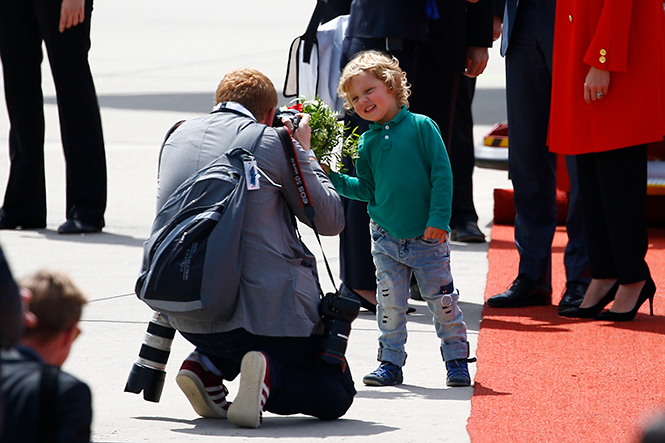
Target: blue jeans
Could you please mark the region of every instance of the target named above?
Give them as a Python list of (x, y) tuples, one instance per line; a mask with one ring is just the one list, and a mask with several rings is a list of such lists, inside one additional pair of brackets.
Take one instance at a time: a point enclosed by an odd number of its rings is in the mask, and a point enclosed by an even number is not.
[(377, 283), (377, 319), (379, 330), (379, 346), (378, 360), (390, 362), (400, 367), (404, 365), (407, 355), (404, 348), (407, 338), (407, 309), (411, 274), (414, 273), (422, 296), (432, 314), (436, 332), (441, 341), (441, 351), (444, 361), (469, 358), (469, 348), (463, 315), (458, 305), (459, 293), (453, 289), (450, 265), (450, 249), (448, 241), (440, 243), (434, 240), (425, 240), (422, 236), (406, 239), (396, 239), (371, 220), (372, 253), (376, 269)]

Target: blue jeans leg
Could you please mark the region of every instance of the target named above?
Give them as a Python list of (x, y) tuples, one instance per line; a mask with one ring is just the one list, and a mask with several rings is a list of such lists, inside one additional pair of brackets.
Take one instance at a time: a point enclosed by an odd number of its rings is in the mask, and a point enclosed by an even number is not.
[(377, 292), (377, 318), (379, 330), (379, 361), (388, 361), (402, 367), (406, 359), (405, 345), (407, 337), (407, 321), (406, 312), (409, 296), (409, 285), (412, 272), (415, 273), (421, 292), (432, 314), (437, 335), (441, 340), (441, 349), (445, 360), (468, 358), (469, 351), (463, 315), (459, 308), (457, 290), (448, 295), (450, 299), (448, 308), (444, 310), (441, 303), (443, 287), (452, 286), (452, 277), (450, 269), (450, 250), (448, 242), (441, 243), (425, 240), (421, 236), (409, 239), (396, 239), (387, 233), (375, 223), (371, 221), (372, 252), (377, 270), (378, 287)]

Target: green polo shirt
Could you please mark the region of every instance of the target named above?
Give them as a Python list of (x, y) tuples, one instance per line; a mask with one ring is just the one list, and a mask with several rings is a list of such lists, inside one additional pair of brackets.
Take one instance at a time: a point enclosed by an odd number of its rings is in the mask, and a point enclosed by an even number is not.
[(423, 235), (426, 227), (430, 226), (449, 231), (452, 200), (452, 173), (449, 159), (437, 124), (427, 116), (411, 113), (404, 106), (400, 113), (391, 121), (382, 125), (371, 123), (369, 130), (361, 135), (356, 163), (357, 178), (331, 171), (331, 180), (340, 195), (348, 198), (368, 202), (368, 213), (373, 220), (395, 238), (404, 239)]

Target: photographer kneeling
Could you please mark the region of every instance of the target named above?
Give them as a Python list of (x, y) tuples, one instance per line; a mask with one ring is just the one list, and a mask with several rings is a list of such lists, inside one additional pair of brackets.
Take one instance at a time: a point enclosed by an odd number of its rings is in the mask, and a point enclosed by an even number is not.
[[(259, 188), (248, 191), (242, 235), (243, 240), (241, 276), (238, 301), (229, 320), (210, 324), (170, 317), (166, 320), (197, 348), (183, 363), (176, 380), (198, 414), (209, 417), (227, 418), (234, 424), (244, 427), (259, 427), (263, 410), (283, 415), (301, 413), (325, 420), (336, 419), (348, 410), (356, 393), (350, 373), (342, 353), (339, 365), (320, 361), (327, 337), (319, 310), (320, 301), (315, 259), (300, 240), (293, 216), (311, 227), (311, 223), (305, 215), (287, 156), (275, 128), (267, 126), (254, 153), (260, 173)], [(216, 106), (211, 114), (186, 121), (173, 132), (165, 143), (160, 160), (157, 199), (158, 209), (162, 207), (173, 191), (191, 175), (230, 149), (236, 134), (255, 122), (271, 126), (276, 111), (277, 94), (273, 84), (265, 75), (253, 69), (243, 68), (232, 71), (223, 78), (216, 92)], [(310, 135), (309, 116), (303, 114), (295, 134), (298, 159), (315, 214), (315, 223), (321, 235), (336, 235), (344, 228), (344, 216), (340, 197), (309, 148)], [(231, 406), (226, 398), (227, 390), (222, 380), (233, 380), (240, 372), (241, 377), (238, 395)], [(341, 321), (352, 320), (356, 315), (341, 313)], [(330, 306), (336, 307), (327, 303), (323, 318), (330, 317)]]

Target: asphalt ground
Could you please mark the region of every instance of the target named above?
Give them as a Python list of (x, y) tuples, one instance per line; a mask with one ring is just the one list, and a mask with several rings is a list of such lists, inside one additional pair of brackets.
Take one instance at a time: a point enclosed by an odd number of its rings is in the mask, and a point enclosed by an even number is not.
[[(207, 0), (194, 2), (117, 0), (96, 2), (93, 14), (91, 64), (101, 106), (107, 154), (109, 187), (106, 227), (101, 234), (65, 236), (56, 233), (57, 226), (65, 220), (64, 160), (61, 147), (54, 89), (46, 57), (43, 65), (46, 127), (45, 149), (48, 198), (47, 229), (32, 231), (0, 231), (0, 241), (17, 278), (45, 266), (67, 271), (90, 298), (81, 323), (82, 333), (63, 368), (91, 385), (94, 404), (93, 442), (205, 442), (221, 436), (229, 440), (258, 442), (281, 438), (287, 441), (329, 441), (468, 442), (466, 427), (473, 388), (446, 388), (445, 371), (431, 319), (423, 302), (411, 301), (416, 310), (410, 317), (404, 385), (384, 388), (362, 386), (362, 376), (376, 368), (376, 326), (374, 316), (363, 310), (354, 323), (347, 354), (358, 392), (354, 403), (342, 420), (323, 422), (301, 415), (282, 417), (267, 413), (259, 430), (239, 429), (225, 421), (199, 418), (173, 380), (180, 365), (193, 346), (176, 335), (167, 369), (167, 379), (160, 403), (145, 402), (142, 396), (123, 392), (126, 379), (136, 358), (152, 311), (135, 297), (133, 290), (142, 255), (142, 245), (149, 233), (155, 210), (155, 188), (158, 153), (165, 131), (176, 121), (209, 112), (217, 84), (225, 73), (240, 66), (255, 67), (269, 76), (281, 92), (286, 66), (287, 51), (292, 39), (304, 31), (315, 2), (300, 0), (290, 2)], [(454, 281), (459, 289), (473, 355), (476, 349), (487, 271), (487, 244), (451, 244)], [(479, 79), (474, 109), (476, 141), (495, 123), (505, 119), (504, 63), (493, 48), (489, 67)], [(489, 236), (493, 209), (492, 189), (511, 187), (505, 171), (475, 169), (475, 200), (482, 230)], [(0, 155), (0, 185), (6, 184), (9, 164), (7, 152), (9, 125), (4, 100), (0, 105), (0, 145), (5, 155)], [(336, 276), (339, 259), (337, 237), (323, 237), (323, 246)], [(302, 228), (303, 238), (323, 264), (320, 251), (311, 230)], [(239, 379), (228, 384), (233, 400)], [(324, 291), (333, 287), (323, 274)]]

